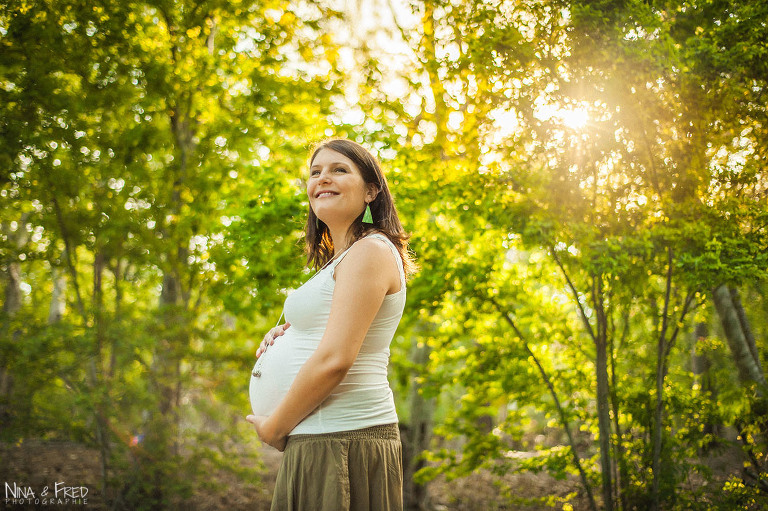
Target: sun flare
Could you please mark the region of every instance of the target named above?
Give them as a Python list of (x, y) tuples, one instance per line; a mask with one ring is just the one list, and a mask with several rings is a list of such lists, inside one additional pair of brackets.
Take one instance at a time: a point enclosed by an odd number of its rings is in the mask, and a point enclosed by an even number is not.
[(555, 116), (561, 119), (563, 124), (572, 129), (581, 129), (586, 125), (589, 119), (588, 113), (584, 110), (580, 109), (576, 109), (572, 110), (568, 109), (561, 109), (555, 113)]
[[(547, 104), (543, 105), (538, 105), (534, 112), (534, 116), (540, 121), (551, 122), (556, 125), (573, 130), (579, 130), (585, 128), (589, 122), (590, 118), (589, 113), (585, 108), (575, 107), (570, 107), (562, 108), (552, 104)], [(491, 114), (495, 126), (501, 137), (513, 133), (521, 128), (520, 121), (517, 113), (513, 110), (507, 111), (499, 109), (495, 111)]]
[(546, 121), (550, 121), (561, 124), (566, 127), (572, 129), (577, 130), (585, 127), (589, 120), (588, 112), (583, 108), (575, 107), (569, 107), (561, 108), (556, 105), (548, 104), (538, 108), (535, 115), (541, 120)]

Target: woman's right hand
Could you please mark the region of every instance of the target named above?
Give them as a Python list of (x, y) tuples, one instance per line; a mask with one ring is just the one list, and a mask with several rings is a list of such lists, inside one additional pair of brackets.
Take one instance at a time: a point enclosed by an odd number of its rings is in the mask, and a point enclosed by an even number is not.
[(285, 324), (277, 326), (271, 329), (264, 337), (256, 353), (257, 358), (261, 356), (266, 350), (270, 345), (274, 344), (275, 339), (280, 336), (284, 335), (285, 331), (290, 327), (290, 323), (286, 322)]

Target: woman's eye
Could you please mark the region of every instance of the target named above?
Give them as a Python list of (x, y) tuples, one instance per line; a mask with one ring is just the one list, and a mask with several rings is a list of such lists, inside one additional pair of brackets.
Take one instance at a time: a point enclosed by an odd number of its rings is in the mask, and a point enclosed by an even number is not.
[(340, 167), (335, 169), (338, 172), (346, 172), (346, 169)]

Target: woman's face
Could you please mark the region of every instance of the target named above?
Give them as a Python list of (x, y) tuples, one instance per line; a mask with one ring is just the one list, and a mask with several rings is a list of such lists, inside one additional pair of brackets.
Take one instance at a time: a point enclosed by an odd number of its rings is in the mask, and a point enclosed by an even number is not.
[(375, 198), (374, 185), (366, 184), (360, 171), (353, 161), (342, 154), (328, 148), (324, 148), (319, 151), (311, 163), (307, 188), (310, 205), (318, 218), (329, 226), (343, 224), (350, 225), (364, 211), (366, 204)]

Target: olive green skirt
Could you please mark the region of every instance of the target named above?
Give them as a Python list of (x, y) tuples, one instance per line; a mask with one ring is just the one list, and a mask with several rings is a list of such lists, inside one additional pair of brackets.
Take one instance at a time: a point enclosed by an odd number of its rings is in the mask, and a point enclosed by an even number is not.
[(279, 469), (271, 507), (271, 511), (399, 511), (403, 510), (402, 491), (402, 450), (397, 423), (356, 430), (326, 434), (289, 436), (283, 459)]

